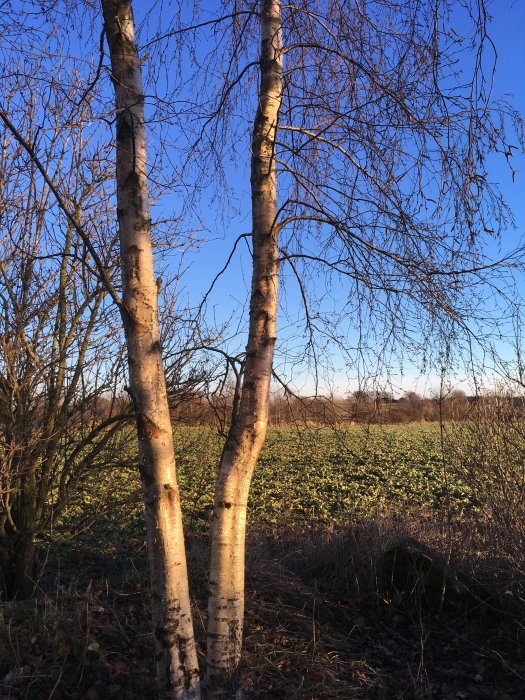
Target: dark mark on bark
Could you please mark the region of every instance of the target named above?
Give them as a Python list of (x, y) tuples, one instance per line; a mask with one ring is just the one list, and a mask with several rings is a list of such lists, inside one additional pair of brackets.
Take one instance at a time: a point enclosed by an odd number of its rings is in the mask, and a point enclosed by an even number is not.
[(140, 250), (137, 245), (132, 245), (127, 248), (127, 261), (126, 259), (127, 274), (130, 279), (139, 279), (139, 258)]
[(144, 438), (148, 436), (151, 437), (158, 438), (161, 436), (162, 432), (161, 428), (150, 418), (145, 414), (143, 413), (139, 415), (139, 422), (143, 430), (143, 434)]

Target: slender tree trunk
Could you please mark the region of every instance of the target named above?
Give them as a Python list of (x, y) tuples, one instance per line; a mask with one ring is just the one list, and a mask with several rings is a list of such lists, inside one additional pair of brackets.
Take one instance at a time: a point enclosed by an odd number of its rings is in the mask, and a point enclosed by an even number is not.
[(102, 0), (106, 34), (110, 51), (113, 79), (116, 96), (117, 192), (123, 288), (122, 313), (127, 345), (129, 369), (129, 389), (137, 415), (140, 466), (145, 504), (152, 591), (152, 601), (159, 695), (163, 698), (199, 698), (199, 673), (191, 614), (179, 493), (176, 477), (174, 451), (159, 333), (157, 288), (154, 275), (150, 231), (151, 224), (147, 186), (144, 117), (144, 101), (141, 78), (141, 65), (136, 46), (131, 0)]
[[(34, 471), (31, 464), (21, 464), (19, 459), (14, 458), (10, 464), (13, 474), (22, 471), (26, 472), (20, 477), (20, 485), (17, 491), (6, 505), (9, 511), (9, 516), (3, 524), (3, 535), (0, 539), (0, 577), (2, 581), (0, 597), (8, 600), (15, 599), (21, 600), (30, 597), (34, 592), (38, 575), (37, 556), (38, 548), (34, 534), (40, 527), (36, 506), (36, 497), (37, 485)], [(16, 417), (13, 417), (13, 424), (17, 423)]]
[(215, 495), (212, 533), (207, 655), (206, 698), (211, 699), (240, 697), (240, 664), (244, 610), (244, 573), (245, 537), (248, 493), (255, 465), (266, 437), (269, 405), (269, 393), (276, 333), (278, 282), (278, 240), (275, 151), (276, 131), (283, 90), (280, 0), (261, 0), (261, 41), (259, 97), (252, 138), (251, 179), (252, 202), (253, 272), (251, 292), (249, 333), (241, 396), (238, 411), (232, 417), (232, 423), (222, 456)]
[(0, 600), (23, 600), (29, 598), (34, 592), (38, 577), (41, 572), (38, 562), (38, 549), (33, 533), (17, 533), (11, 537), (11, 542), (0, 541)]

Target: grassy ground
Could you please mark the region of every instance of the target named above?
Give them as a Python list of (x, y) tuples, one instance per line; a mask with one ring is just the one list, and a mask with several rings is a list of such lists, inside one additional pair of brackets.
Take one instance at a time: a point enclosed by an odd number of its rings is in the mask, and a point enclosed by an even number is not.
[[(463, 475), (443, 462), (439, 430), (430, 425), (341, 432), (281, 430), (271, 432), (252, 491), (250, 538), (248, 548), (247, 603), (244, 674), (247, 698), (303, 698), (309, 700), (340, 698), (522, 698), (525, 685), (524, 637), (525, 581), (522, 544), (507, 531), (508, 548), (498, 524), (479, 508), (480, 493), (473, 493)], [(108, 510), (82, 535), (50, 544), (48, 562), (34, 600), (0, 605), (0, 698), (88, 698), (154, 698), (154, 668), (149, 620), (149, 600), (140, 493), (133, 471), (114, 477), (119, 507)], [(207, 552), (206, 532), (220, 442), (211, 433), (189, 428), (178, 433), (180, 475), (189, 534), (188, 544), (197, 637), (203, 642), (205, 628)], [(447, 559), (459, 586), (457, 595), (430, 604), (417, 591), (398, 596), (382, 587), (382, 555), (392, 543), (416, 539), (426, 545), (437, 560)], [(63, 536), (81, 513), (78, 503), (61, 530)], [(83, 503), (105, 501), (87, 487)]]

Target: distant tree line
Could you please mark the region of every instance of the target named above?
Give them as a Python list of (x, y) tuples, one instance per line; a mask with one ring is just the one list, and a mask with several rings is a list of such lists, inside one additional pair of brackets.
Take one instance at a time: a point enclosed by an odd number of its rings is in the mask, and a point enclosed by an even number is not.
[[(276, 426), (301, 425), (404, 424), (414, 422), (460, 421), (472, 419), (482, 406), (486, 408), (496, 401), (499, 407), (506, 406), (513, 416), (525, 408), (525, 397), (495, 392), (479, 395), (467, 395), (463, 390), (455, 390), (443, 397), (425, 397), (411, 390), (398, 397), (389, 392), (378, 392), (358, 390), (346, 397), (303, 397), (282, 392), (276, 393), (270, 398), (269, 419), (270, 425)], [(232, 406), (234, 396), (233, 391), (210, 396), (202, 391), (184, 395), (184, 399), (174, 402), (171, 408), (172, 421), (177, 425), (218, 425), (222, 429), (227, 423), (227, 418)]]

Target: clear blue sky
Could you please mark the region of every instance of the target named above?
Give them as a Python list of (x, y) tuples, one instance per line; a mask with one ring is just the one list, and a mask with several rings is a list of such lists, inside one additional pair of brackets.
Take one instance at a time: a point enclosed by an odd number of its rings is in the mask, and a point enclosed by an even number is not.
[[(493, 92), (494, 98), (507, 96), (525, 116), (525, 41), (522, 36), (525, 23), (525, 3), (517, 0), (499, 0), (489, 4), (489, 13), (494, 17), (488, 29), (498, 51), (498, 59)], [(189, 295), (195, 303), (225, 262), (230, 252), (232, 242), (238, 234), (250, 231), (248, 153), (245, 164), (237, 164), (234, 179), (238, 187), (233, 194), (234, 205), (239, 211), (224, 227), (210, 209), (204, 219), (211, 232), (206, 243), (194, 258), (186, 282)], [(504, 158), (492, 157), (489, 162), (489, 179), (500, 184), (505, 197), (512, 209), (516, 220), (516, 229), (509, 229), (498, 243), (491, 244), (490, 250), (495, 259), (517, 246), (525, 234), (525, 158), (518, 148), (514, 154), (509, 167)], [(210, 310), (218, 320), (227, 319), (246, 303), (249, 289), (250, 269), (245, 247), (242, 243), (228, 273), (218, 281), (210, 305)], [(422, 392), (435, 391), (439, 382), (434, 373), (422, 376), (419, 368), (406, 362), (401, 376), (393, 358), (391, 364), (393, 383), (400, 389), (416, 389)], [(333, 385), (337, 391), (344, 392), (355, 387), (355, 382), (345, 376), (342, 357), (335, 351), (332, 360), (334, 367)], [(284, 301), (289, 311), (299, 304), (297, 289), (293, 284), (287, 286)], [(312, 391), (313, 385), (310, 375), (297, 371), (297, 387), (308, 392)], [(451, 379), (459, 386), (469, 389), (462, 381), (464, 375), (459, 368), (456, 376)], [(525, 300), (525, 279), (519, 278), (519, 286)], [(508, 354), (502, 342), (500, 346), (502, 352)], [(302, 342), (298, 336), (298, 345)]]
[[(224, 265), (230, 253), (232, 244), (238, 235), (250, 232), (249, 159), (249, 144), (246, 138), (245, 160), (227, 164), (227, 172), (233, 185), (231, 197), (234, 213), (226, 201), (222, 203), (226, 216), (217, 214), (218, 204), (205, 200), (200, 217), (207, 230), (204, 236), (206, 242), (185, 260), (189, 266), (184, 278), (185, 293), (193, 305), (197, 305), (211, 281)], [(525, 41), (522, 36), (525, 25), (525, 3), (521, 0), (494, 0), (488, 3), (488, 9), (493, 18), (488, 31), (499, 53), (493, 93), (494, 98), (509, 94), (516, 107), (525, 115)], [(250, 281), (250, 263), (245, 244), (241, 243), (228, 272), (219, 280), (209, 301), (209, 314), (219, 322), (231, 319), (232, 334), (240, 326), (239, 311), (246, 307)], [(517, 229), (506, 232), (499, 247), (494, 244), (490, 249), (495, 259), (516, 246), (525, 233), (525, 157), (517, 150), (511, 163), (515, 173), (513, 182), (511, 170), (502, 158), (492, 158), (489, 164), (489, 179), (499, 183), (515, 215)], [(295, 343), (299, 349), (305, 340), (292, 323), (299, 301), (297, 286), (292, 283), (286, 286), (283, 304), (288, 312), (288, 319), (284, 314), (280, 317), (282, 334), (296, 333)], [(333, 382), (337, 392), (355, 388), (355, 380), (344, 375), (342, 358), (336, 351), (330, 359), (330, 351), (325, 349), (322, 358), (331, 361), (334, 367)], [(402, 378), (397, 371), (395, 361), (391, 360), (393, 377), (399, 388), (413, 389), (420, 369), (407, 361)], [(163, 205), (176, 213), (181, 210), (183, 193), (176, 189), (163, 200)], [(310, 392), (314, 384), (304, 368), (298, 367), (296, 373), (297, 387)], [(435, 374), (428, 379), (420, 378), (417, 382), (417, 389), (423, 391), (436, 387)], [(151, 5), (135, 0), (135, 9), (138, 21)], [(98, 47), (98, 30), (97, 26), (91, 44), (95, 61)], [(71, 33), (71, 50), (80, 54), (84, 51)], [(166, 6), (162, 15), (149, 16), (161, 26), (169, 11)], [(216, 0), (202, 0), (201, 9), (216, 7)], [(230, 342), (230, 347), (242, 348), (242, 335)], [(522, 296), (525, 300), (525, 278), (517, 280)], [(175, 250), (172, 261), (177, 265), (179, 252)], [(171, 137), (175, 142), (179, 135), (175, 128)], [(247, 124), (252, 116), (247, 113), (242, 115)], [(163, 209), (158, 207), (153, 213), (162, 216)], [(27, 9), (32, 3), (18, 3)], [(145, 57), (145, 69), (149, 60)], [(462, 381), (458, 373), (457, 382)], [(171, 79), (168, 72), (165, 79)]]
[[(525, 3), (520, 0), (499, 0), (491, 2), (489, 6), (494, 19), (490, 26), (490, 32), (496, 46), (498, 57), (493, 93), (497, 97), (509, 94), (514, 104), (525, 118), (525, 42), (523, 31), (525, 24)], [(491, 177), (501, 185), (506, 197), (514, 212), (518, 226), (518, 232), (525, 234), (525, 159), (521, 151), (517, 149), (511, 163), (517, 172), (513, 183), (511, 172), (501, 159), (493, 159)], [(509, 232), (513, 240), (516, 241), (516, 234)]]

